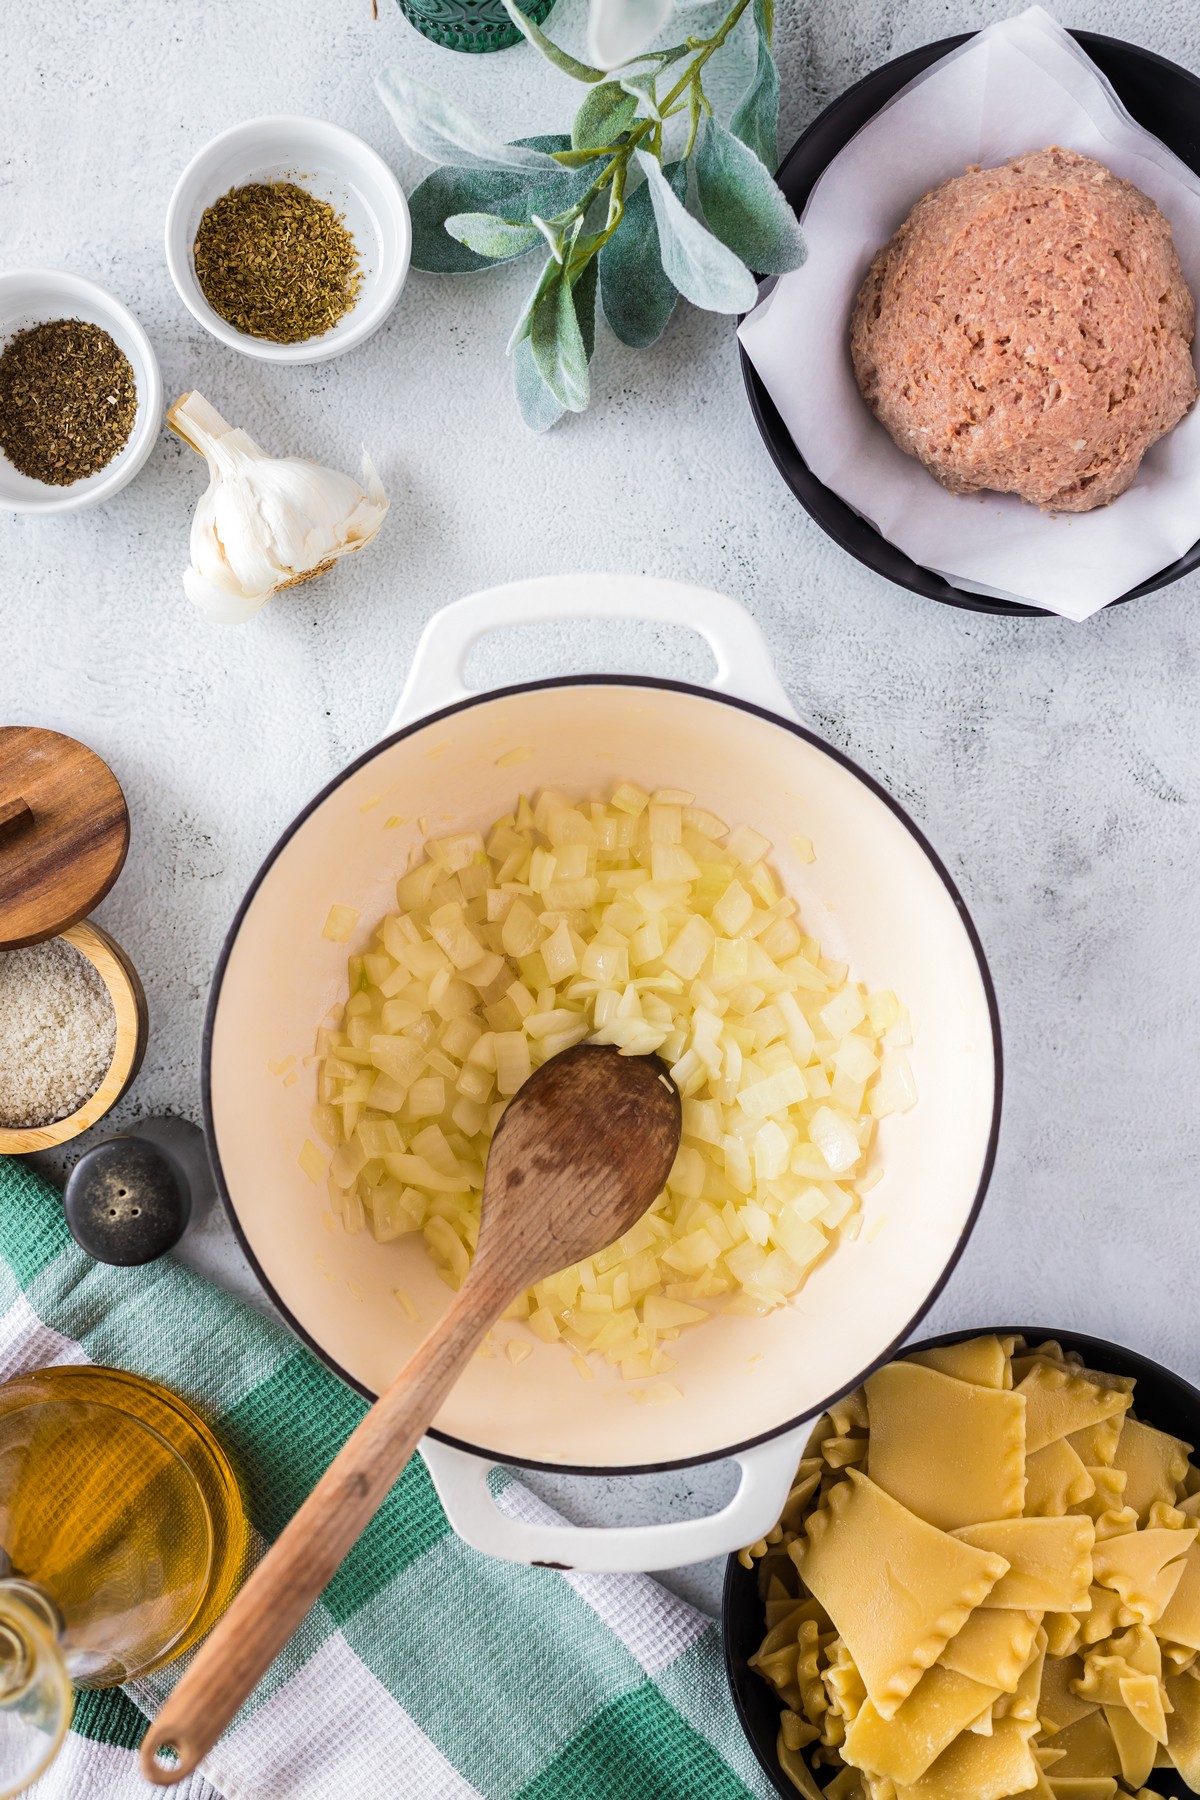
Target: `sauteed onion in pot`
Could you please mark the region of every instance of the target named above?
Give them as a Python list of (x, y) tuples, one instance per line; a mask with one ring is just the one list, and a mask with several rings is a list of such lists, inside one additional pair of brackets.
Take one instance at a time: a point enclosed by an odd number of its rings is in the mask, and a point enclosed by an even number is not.
[[(313, 1130), (300, 1159), (351, 1232), (367, 1224), (381, 1243), (418, 1230), (448, 1284), (460, 1285), (474, 1252), (486, 1149), (506, 1101), (545, 1059), (584, 1039), (663, 1057), (683, 1095), (683, 1146), (653, 1210), (609, 1250), (534, 1287), (510, 1312), (546, 1342), (562, 1340), (579, 1359), (594, 1350), (630, 1379), (662, 1374), (675, 1365), (663, 1346), (712, 1309), (766, 1312), (795, 1294), (816, 1262), (860, 1229), (860, 1196), (879, 1175), (869, 1158), (877, 1119), (914, 1104), (908, 1014), (892, 992), (869, 993), (807, 933), (767, 862), (771, 843), (746, 825), (732, 830), (681, 789), (647, 793), (623, 781), (607, 802), (575, 803), (549, 790), (481, 832), (427, 839), (423, 858), (397, 882), (398, 910), (382, 920), (365, 952), (349, 957), (349, 999), (318, 1034), (319, 1090)], [(348, 942), (359, 924), (356, 910), (333, 907), (325, 934)]]

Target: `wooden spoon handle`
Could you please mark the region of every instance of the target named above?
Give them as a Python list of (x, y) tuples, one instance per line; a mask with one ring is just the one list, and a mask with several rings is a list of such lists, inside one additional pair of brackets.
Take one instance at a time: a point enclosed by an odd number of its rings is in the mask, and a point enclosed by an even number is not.
[[(470, 1278), (441, 1322), (360, 1423), (208, 1637), (145, 1734), (140, 1751), (142, 1772), (154, 1783), (172, 1786), (196, 1768), (319, 1596), (382, 1503), (465, 1364), (511, 1295), (494, 1295)], [(167, 1764), (158, 1758), (169, 1746), (178, 1759)]]

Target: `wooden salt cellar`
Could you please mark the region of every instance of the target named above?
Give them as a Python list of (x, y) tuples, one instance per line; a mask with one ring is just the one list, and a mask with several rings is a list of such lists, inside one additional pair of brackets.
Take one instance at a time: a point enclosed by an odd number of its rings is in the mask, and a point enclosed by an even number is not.
[(114, 886), (124, 864), (130, 837), (128, 810), (118, 781), (103, 760), (77, 741), (58, 733), (33, 727), (0, 726), (0, 951), (9, 951), (61, 936), (91, 962), (109, 991), (117, 1023), (113, 1059), (99, 1088), (71, 1115), (48, 1125), (23, 1129), (0, 1128), (0, 1154), (25, 1154), (62, 1145), (95, 1124), (126, 1091), (141, 1064), (148, 1031), (146, 999), (135, 969), (116, 941), (86, 918)]

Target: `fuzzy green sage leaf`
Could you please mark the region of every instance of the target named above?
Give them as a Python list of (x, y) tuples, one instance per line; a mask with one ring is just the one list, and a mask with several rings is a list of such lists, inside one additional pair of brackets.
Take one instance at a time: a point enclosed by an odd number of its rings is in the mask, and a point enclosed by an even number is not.
[(657, 71), (651, 70), (623, 76), (620, 80), (620, 87), (634, 99), (645, 116), (659, 123), (662, 117), (656, 95)]
[(561, 277), (562, 266), (551, 255), (543, 267), (537, 283), (527, 299), (508, 343), (507, 352), (511, 356), (518, 344), (530, 336), (533, 317), (546, 295)]
[(531, 222), (545, 240), (555, 261), (561, 264), (566, 261), (581, 232), (583, 223), (582, 216), (575, 212), (569, 212), (553, 218), (545, 218), (536, 214), (532, 215)]
[(572, 126), (571, 145), (576, 151), (611, 144), (632, 124), (637, 112), (637, 97), (629, 93), (616, 81), (606, 81), (590, 91), (579, 108)]
[(558, 402), (543, 380), (534, 358), (529, 339), (524, 337), (515, 347), (512, 358), (514, 392), (523, 421), (534, 432), (542, 433), (549, 429), (561, 419), (567, 409)]
[(494, 138), (438, 92), (394, 66), (384, 70), (375, 83), (379, 93), (405, 141), (420, 154), (438, 163), (473, 169), (519, 169), (537, 173), (556, 171), (558, 166), (547, 153)]
[(529, 341), (535, 363), (544, 383), (554, 397), (567, 411), (583, 411), (587, 406), (589, 394), (588, 360), (576, 311), (571, 283), (564, 270), (559, 266), (556, 279), (550, 283), (532, 314)]
[(552, 65), (575, 80), (589, 84), (603, 82), (605, 71), (586, 64), (571, 56), (554, 43), (540, 30), (539, 26), (516, 5), (514, 0), (501, 0), (513, 23), (526, 39)]
[[(648, 184), (643, 183), (627, 198), (620, 228), (601, 250), (598, 258), (601, 299), (605, 316), (616, 337), (635, 349), (646, 349), (662, 335), (678, 298), (676, 288), (663, 269), (659, 248), (658, 232)], [(677, 198), (682, 202), (687, 192), (687, 164), (678, 162), (666, 166), (664, 173)]]
[(748, 267), (685, 208), (667, 180), (656, 158), (639, 149), (636, 154), (646, 176), (658, 234), (662, 268), (683, 297), (702, 309), (726, 313), (747, 312), (757, 301), (757, 285)]
[(490, 260), (499, 260), (521, 255), (537, 243), (540, 235), (539, 227), (497, 217), (488, 213), (464, 213), (449, 216), (444, 223), (447, 234), (481, 257)]
[[(530, 224), (533, 211), (548, 217), (566, 211), (583, 197), (592, 181), (596, 167), (594, 160), (589, 166), (568, 170), (555, 166), (546, 178), (515, 170), (469, 170), (448, 167), (432, 171), (408, 197), (413, 231), (412, 263), (415, 268), (433, 273), (468, 273), (492, 267), (498, 261), (529, 252), (515, 249), (503, 259), (479, 255), (446, 233), (447, 220), (457, 215), (487, 212), (513, 223)], [(520, 146), (550, 153), (565, 147), (569, 141), (562, 134), (527, 139)]]
[(664, 70), (690, 53), (696, 47), (688, 41), (665, 49), (656, 51), (648, 51), (633, 61), (653, 63), (660, 72)]
[(749, 86), (736, 107), (730, 121), (730, 132), (751, 149), (772, 175), (778, 167), (778, 128), (780, 87), (778, 71), (771, 48), (773, 10), (769, 0), (754, 0), (754, 16), (757, 38), (756, 67)]
[[(546, 385), (535, 361), (530, 339), (526, 337), (517, 344), (512, 357), (514, 392), (523, 420), (532, 431), (543, 432), (559, 421), (567, 410)], [(594, 353), (597, 286), (597, 259), (592, 257), (574, 284), (574, 304), (585, 353), (589, 363)]]
[(590, 363), (595, 351), (597, 295), (598, 289), (598, 258), (593, 256), (587, 262), (580, 273), (573, 278), (573, 290), (576, 312), (587, 358)]
[(671, 18), (675, 0), (591, 0), (588, 28), (588, 49), (593, 59), (605, 69), (614, 69), (624, 65), (644, 52)]
[(757, 156), (710, 114), (700, 120), (694, 158), (698, 199), (710, 230), (749, 267), (760, 273), (780, 274), (800, 267), (807, 252), (798, 219), (771, 175)]

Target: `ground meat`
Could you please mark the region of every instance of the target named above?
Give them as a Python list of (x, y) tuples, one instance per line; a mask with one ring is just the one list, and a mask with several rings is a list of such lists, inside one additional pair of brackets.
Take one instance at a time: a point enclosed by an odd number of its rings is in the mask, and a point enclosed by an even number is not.
[(1008, 491), (1047, 510), (1083, 512), (1108, 503), (1131, 485), (1145, 451), (1185, 415), (1198, 392), (1191, 354), (1195, 310), (1165, 217), (1148, 197), (1098, 163), (1068, 150), (1051, 147), (991, 169), (973, 168), (924, 195), (874, 262), (856, 300), (851, 327), (851, 359), (862, 396), (902, 450), (919, 459), (950, 492)]

